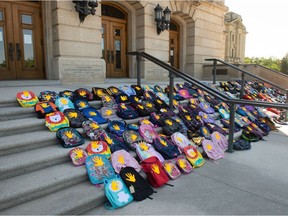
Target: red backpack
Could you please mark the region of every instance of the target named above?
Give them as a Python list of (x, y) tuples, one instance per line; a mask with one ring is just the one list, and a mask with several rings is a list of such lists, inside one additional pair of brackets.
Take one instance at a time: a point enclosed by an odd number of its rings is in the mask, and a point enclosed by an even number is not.
[(141, 162), (141, 165), (143, 169), (146, 174), (148, 180), (151, 185), (156, 188), (159, 187), (163, 186), (165, 184), (170, 185), (166, 183), (169, 181), (169, 177), (168, 176), (164, 170), (162, 164), (159, 159), (155, 156), (151, 156), (153, 157), (150, 157)]

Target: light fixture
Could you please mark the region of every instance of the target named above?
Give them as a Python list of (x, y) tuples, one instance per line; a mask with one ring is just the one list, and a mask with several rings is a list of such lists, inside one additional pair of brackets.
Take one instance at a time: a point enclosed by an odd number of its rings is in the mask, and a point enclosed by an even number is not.
[[(171, 10), (169, 10), (168, 6), (166, 7), (164, 11), (163, 10), (161, 6), (159, 4), (154, 8), (155, 14), (155, 19), (157, 30), (157, 34), (159, 35), (162, 31), (167, 30), (169, 30), (170, 26), (171, 16)], [(163, 13), (161, 12), (163, 11)]]
[(95, 15), (96, 11), (96, 9), (94, 8), (98, 7), (98, 3), (97, 0), (74, 0), (71, 2), (75, 3), (75, 9), (79, 14), (79, 19), (81, 23), (83, 23), (85, 19), (86, 16), (92, 14), (90, 15)]

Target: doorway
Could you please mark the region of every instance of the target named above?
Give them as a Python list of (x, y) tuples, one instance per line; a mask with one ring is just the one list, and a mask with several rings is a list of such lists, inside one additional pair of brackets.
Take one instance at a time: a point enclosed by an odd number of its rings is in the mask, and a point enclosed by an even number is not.
[(175, 67), (175, 68), (179, 69), (179, 26), (172, 20), (171, 19), (169, 34), (169, 59), (171, 66)]
[(41, 21), (41, 7), (40, 2), (2, 2), (0, 4), (0, 80), (30, 79), (44, 79), (43, 56)]
[(112, 5), (107, 5), (103, 4), (102, 6), (101, 4), (102, 22), (102, 57), (106, 63), (106, 77), (111, 78), (127, 77), (127, 58), (126, 54), (127, 49), (126, 45), (127, 35), (126, 31), (127, 25), (126, 14), (118, 8)]

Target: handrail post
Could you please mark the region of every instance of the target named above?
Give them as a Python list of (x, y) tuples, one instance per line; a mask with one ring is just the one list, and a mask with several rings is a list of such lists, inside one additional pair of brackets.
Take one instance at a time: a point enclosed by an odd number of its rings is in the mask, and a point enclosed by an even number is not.
[(244, 81), (245, 75), (244, 73), (241, 74), (242, 80), (241, 85), (240, 98), (241, 100), (243, 97), (244, 93), (245, 79)]
[(217, 60), (213, 60), (213, 84), (216, 84), (216, 70)]
[[(285, 120), (287, 123), (288, 119), (288, 109), (286, 109), (285, 114)], [(286, 89), (286, 103), (288, 103), (288, 89)]]
[(141, 56), (137, 53), (136, 57), (137, 63), (136, 62), (137, 70), (136, 68), (137, 72), (137, 85), (140, 86), (141, 86), (141, 67), (140, 66)]
[(175, 76), (170, 70), (169, 72), (169, 77), (170, 81), (169, 86), (169, 107), (170, 111), (173, 111), (173, 102), (174, 86), (174, 80)]
[(234, 122), (235, 116), (235, 105), (234, 103), (230, 103), (229, 109), (230, 113), (229, 126), (229, 132), (228, 143), (228, 147), (227, 152), (232, 153), (233, 153), (234, 149), (233, 151), (233, 146), (234, 132), (234, 128), (235, 120)]

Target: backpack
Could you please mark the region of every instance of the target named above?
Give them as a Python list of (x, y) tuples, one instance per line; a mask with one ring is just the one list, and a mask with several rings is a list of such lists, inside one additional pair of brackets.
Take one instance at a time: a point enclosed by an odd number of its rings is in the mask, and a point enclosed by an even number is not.
[(180, 152), (177, 146), (175, 145), (170, 141), (164, 137), (159, 137), (161, 136), (154, 138), (153, 144), (154, 148), (165, 158), (163, 159), (171, 159), (176, 157), (180, 155)]
[(183, 133), (187, 133), (188, 129), (186, 125), (184, 123), (182, 119), (176, 115), (170, 117), (173, 119), (181, 125), (181, 130), (179, 132)]
[(87, 157), (85, 163), (87, 172), (91, 183), (95, 185), (97, 184), (98, 185), (104, 182), (104, 179), (111, 179), (115, 177), (116, 175), (112, 166), (110, 162), (105, 155), (97, 154), (95, 155), (91, 155)]
[(139, 174), (135, 168), (131, 167), (125, 167), (120, 171), (120, 175), (126, 186), (127, 186), (135, 201), (141, 201), (147, 198), (150, 198), (151, 195), (156, 192), (153, 189), (145, 179)]
[(56, 136), (57, 138), (61, 143), (64, 148), (69, 148), (77, 146), (84, 144), (85, 141), (81, 134), (74, 128), (67, 127), (65, 128), (61, 128), (56, 132)]
[(111, 120), (113, 121), (109, 121), (108, 126), (109, 131), (114, 134), (120, 137), (122, 137), (122, 135), (126, 128), (126, 122), (122, 120)]
[(214, 123), (207, 123), (206, 126), (209, 130), (209, 131), (213, 132), (212, 133), (216, 131), (220, 133), (225, 136), (226, 135), (228, 134), (226, 131), (216, 124)]
[(136, 93), (136, 95), (141, 96), (143, 96), (143, 92), (144, 92), (143, 88), (141, 86), (137, 85), (133, 84), (135, 85), (132, 84), (131, 86), (134, 90)]
[(55, 102), (56, 99), (58, 95), (55, 91), (51, 91), (47, 90), (48, 91), (42, 91), (40, 92), (38, 97), (39, 99), (39, 101), (48, 101)]
[(84, 88), (79, 88), (75, 90), (74, 93), (76, 97), (82, 98), (88, 101), (89, 101), (93, 100), (94, 96), (93, 95), (88, 89)]
[(201, 111), (200, 110), (199, 115), (205, 124), (206, 123), (213, 123), (216, 121), (207, 114)]
[(110, 146), (109, 148), (108, 144), (105, 141), (93, 141), (91, 142), (87, 145), (86, 150), (89, 156), (92, 155), (98, 154), (105, 155), (109, 160), (111, 156)]
[(200, 152), (193, 146), (190, 145), (186, 147), (183, 150), (183, 151), (186, 157), (193, 167), (193, 168), (197, 168), (202, 166), (204, 164), (205, 160)]
[(104, 129), (102, 133), (100, 133), (99, 140), (101, 141), (105, 141), (109, 146), (112, 153), (118, 150), (122, 150), (123, 149), (127, 151), (129, 151), (129, 147), (124, 143), (123, 139), (122, 139), (116, 135), (105, 131)]
[(136, 147), (135, 147), (134, 143), (137, 143), (143, 139), (137, 131), (133, 130), (125, 130), (123, 133), (122, 137), (123, 137), (124, 142), (128, 145), (130, 149), (135, 150)]
[(60, 96), (58, 97), (66, 97), (70, 99), (72, 101), (74, 101), (74, 96), (75, 96), (73, 91), (69, 90), (63, 90), (65, 91), (60, 91), (58, 95)]
[(108, 93), (105, 88), (93, 87), (92, 89), (92, 93), (94, 97), (95, 100), (102, 100), (102, 96), (104, 95), (108, 95)]
[(260, 137), (257, 135), (249, 131), (248, 129), (244, 128), (242, 131), (241, 138), (250, 142), (256, 142), (260, 140)]
[(188, 90), (184, 89), (180, 89), (179, 91), (178, 89), (178, 94), (182, 97), (186, 99), (188, 99), (192, 97), (189, 93)]
[(212, 142), (217, 144), (224, 152), (228, 149), (228, 141), (224, 135), (216, 131), (211, 134), (211, 138)]
[(156, 112), (157, 110), (155, 107), (155, 106), (153, 102), (149, 100), (142, 100), (141, 102), (144, 107), (150, 112), (148, 113)]
[(208, 114), (214, 114), (215, 112), (215, 111), (212, 107), (211, 108), (209, 104), (202, 102), (199, 103), (199, 108), (204, 112)]
[(192, 172), (193, 171), (193, 167), (191, 165), (188, 161), (186, 157), (184, 155), (180, 155), (178, 158), (177, 156), (176, 163), (182, 173), (183, 172), (184, 174), (188, 174)]
[(108, 120), (120, 120), (122, 119), (118, 117), (116, 113), (117, 109), (116, 111), (116, 108), (112, 108), (103, 106), (100, 110), (101, 110), (101, 113), (102, 117)]
[(169, 117), (164, 118), (160, 119), (162, 120), (162, 126), (163, 124), (162, 128), (165, 134), (168, 134), (166, 135), (171, 136), (173, 133), (178, 132), (182, 130), (181, 124), (179, 123), (175, 120)]
[(184, 112), (180, 111), (179, 114), (178, 114), (183, 121), (185, 125), (186, 125), (188, 129), (193, 130), (198, 130), (203, 124), (202, 122), (193, 117), (190, 113), (186, 112)]
[(65, 127), (69, 127), (69, 121), (67, 117), (61, 112), (59, 111), (54, 112), (50, 113), (45, 116), (45, 126), (49, 128), (49, 130), (54, 132), (59, 130), (61, 128)]
[(247, 140), (241, 139), (237, 140), (239, 141), (233, 141), (233, 149), (236, 150), (242, 151), (243, 150), (247, 150), (251, 149), (251, 142)]
[(46, 114), (48, 114), (52, 112), (56, 112), (57, 111), (57, 107), (56, 106), (53, 102), (47, 101), (41, 101), (43, 102), (39, 102), (35, 105), (34, 109), (37, 114), (37, 117), (40, 118), (45, 118)]
[(133, 103), (139, 103), (143, 100), (142, 99), (140, 96), (136, 95), (133, 95), (129, 96), (129, 98), (132, 104)]
[(74, 148), (69, 151), (69, 156), (72, 161), (73, 165), (76, 166), (80, 166), (85, 164), (86, 159), (88, 156), (86, 152), (83, 148), (77, 147)]
[(228, 111), (225, 110), (227, 109), (220, 107), (218, 110), (218, 111), (222, 118), (227, 119), (227, 121), (230, 117), (230, 115)]
[(145, 141), (149, 143), (153, 143), (153, 140), (157, 137), (159, 136), (157, 132), (153, 129), (151, 125), (143, 124), (141, 124), (139, 128), (139, 132), (142, 137), (143, 137)]
[(93, 107), (88, 107), (90, 108), (86, 108), (82, 110), (83, 113), (85, 117), (98, 123), (98, 124), (102, 124), (107, 123), (107, 119), (104, 119), (101, 114), (97, 111), (97, 109)]
[(136, 152), (137, 156), (139, 157), (140, 161), (143, 161), (148, 158), (154, 156), (158, 158), (161, 162), (162, 163), (164, 162), (164, 158), (163, 157), (160, 153), (156, 151), (152, 145), (144, 141), (140, 141), (140, 142), (135, 144)]
[(110, 86), (105, 90), (107, 91), (109, 95), (113, 96), (121, 92), (120, 89), (114, 86)]
[(25, 90), (25, 91), (18, 92), (16, 95), (16, 98), (20, 105), (25, 108), (26, 107), (32, 107), (36, 105), (39, 101), (36, 95), (31, 91), (29, 91)]
[(82, 113), (82, 112), (79, 111), (74, 109), (65, 109), (64, 111), (64, 115), (68, 118), (70, 127), (76, 128), (80, 128), (82, 127), (82, 123), (86, 120), (87, 120)]
[(158, 114), (154, 112), (153, 111), (150, 115), (150, 118), (149, 119), (153, 124), (158, 126), (161, 127), (163, 126), (161, 120), (160, 121), (161, 116)]
[(209, 159), (213, 160), (217, 160), (223, 158), (224, 156), (224, 151), (215, 143), (210, 140), (204, 139), (202, 142), (202, 146), (204, 151)]
[(190, 145), (195, 147), (195, 144), (189, 140), (186, 136), (179, 132), (176, 132), (172, 134), (171, 137), (172, 142), (173, 142), (182, 152), (185, 147), (190, 146)]
[(203, 138), (207, 139), (211, 140), (211, 134), (209, 130), (206, 126), (203, 126), (199, 128), (199, 132), (200, 136), (205, 137)]
[(126, 167), (132, 167), (138, 172), (140, 172), (142, 168), (134, 157), (125, 150), (117, 150), (119, 151), (115, 151), (111, 156), (111, 162), (114, 169), (116, 173), (120, 173), (121, 170)]
[(138, 114), (137, 111), (130, 106), (125, 104), (126, 103), (121, 103), (117, 105), (117, 110), (116, 114), (121, 118), (126, 119), (133, 119), (138, 118)]
[(104, 184), (104, 191), (105, 195), (108, 200), (104, 205), (106, 209), (110, 210), (119, 208), (124, 206), (128, 204), (133, 201), (133, 197), (129, 191), (127, 187), (119, 175), (116, 176), (110, 179), (105, 179)]
[(156, 109), (159, 110), (164, 109), (168, 109), (169, 107), (165, 101), (157, 97), (155, 101), (154, 99), (154, 104)]
[(107, 107), (114, 108), (118, 105), (117, 104), (114, 98), (114, 97), (111, 96), (107, 94), (107, 95), (105, 94), (104, 96), (103, 94), (101, 99), (103, 107)]
[(151, 185), (156, 188), (160, 187), (167, 183), (169, 181), (169, 177), (168, 176), (164, 170), (162, 164), (159, 159), (155, 156), (152, 156), (148, 158), (141, 162), (141, 165), (143, 169), (146, 174), (148, 180)]
[(153, 91), (157, 93), (157, 92), (164, 93), (165, 93), (164, 89), (158, 85), (155, 84), (153, 90)]
[(150, 114), (150, 112), (145, 108), (147, 107), (145, 107), (140, 103), (136, 103), (132, 104), (132, 105), (139, 115), (140, 117), (149, 116)]
[(169, 103), (169, 99), (165, 93), (163, 92), (156, 92), (156, 94), (157, 98), (158, 98), (165, 102), (168, 107), (167, 103), (168, 105)]
[(126, 93), (122, 92), (117, 93), (116, 95), (114, 95), (116, 103), (118, 104), (121, 103), (130, 103), (131, 101), (130, 102), (130, 98)]
[(167, 160), (169, 161), (165, 161), (163, 164), (164, 171), (166, 172), (170, 179), (174, 180), (180, 177), (181, 175), (181, 173), (179, 169), (176, 165), (172, 160)]
[(136, 95), (136, 93), (134, 89), (130, 86), (126, 85), (123, 85), (119, 87), (120, 91), (124, 92), (126, 94), (129, 96), (134, 95)]
[[(230, 121), (227, 119), (220, 119), (221, 124), (225, 127), (223, 128), (229, 128), (230, 124)], [(238, 125), (234, 124), (234, 133), (238, 132), (242, 129), (239, 127), (238, 126)]]
[(143, 95), (144, 99), (146, 100), (153, 101), (154, 102), (157, 98), (157, 97), (153, 91), (154, 90), (144, 90)]
[(149, 125), (153, 128), (154, 128), (158, 127), (156, 126), (148, 119), (141, 119), (141, 121), (140, 119), (138, 123), (141, 125), (141, 124), (145, 124)]
[(104, 132), (104, 130), (100, 125), (99, 127), (98, 123), (92, 120), (87, 120), (83, 122), (82, 125), (83, 130), (88, 137), (92, 140), (98, 140), (100, 136), (100, 134)]
[(57, 97), (55, 101), (55, 105), (56, 105), (60, 112), (64, 112), (65, 109), (75, 109), (74, 105), (70, 99), (66, 97)]
[(76, 109), (81, 111), (87, 108), (91, 107), (88, 101), (84, 98), (75, 98), (74, 101), (74, 105)]

